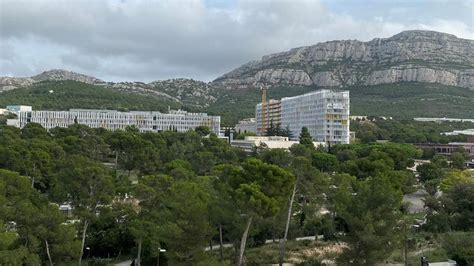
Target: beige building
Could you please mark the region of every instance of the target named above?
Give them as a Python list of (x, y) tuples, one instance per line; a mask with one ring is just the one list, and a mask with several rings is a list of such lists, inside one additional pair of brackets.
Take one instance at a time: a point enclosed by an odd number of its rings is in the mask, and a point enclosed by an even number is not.
[[(266, 104), (266, 116), (265, 114), (266, 119), (264, 120), (263, 119), (262, 109), (262, 105), (261, 103), (256, 106), (256, 131), (257, 135), (261, 136), (265, 135), (267, 130), (270, 126), (270, 124), (276, 125), (281, 124), (281, 101), (279, 100), (270, 99)], [(265, 129), (263, 123), (263, 122), (265, 121)]]
[[(267, 136), (269, 137), (261, 136), (246, 136), (244, 140), (235, 140), (231, 141), (231, 146), (242, 149), (247, 152), (251, 152), (257, 147), (262, 146), (269, 149), (283, 149), (287, 150), (295, 144), (299, 144), (299, 141), (293, 141), (288, 139), (288, 137), (274, 136)], [(325, 142), (313, 142), (315, 147), (321, 146), (325, 146)]]

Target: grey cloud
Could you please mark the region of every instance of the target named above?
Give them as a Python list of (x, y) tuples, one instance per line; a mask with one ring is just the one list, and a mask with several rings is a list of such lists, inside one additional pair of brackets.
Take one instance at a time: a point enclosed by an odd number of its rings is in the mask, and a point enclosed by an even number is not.
[[(238, 1), (230, 7), (210, 7), (200, 0), (185, 1), (94, 1), (90, 0), (62, 1), (6, 1), (0, 2), (0, 40), (3, 45), (12, 45), (19, 40), (26, 44), (14, 49), (18, 59), (12, 63), (7, 54), (0, 53), (0, 74), (32, 75), (50, 68), (64, 68), (97, 76), (106, 80), (141, 80), (146, 81), (175, 77), (188, 77), (210, 80), (250, 60), (255, 60), (266, 54), (333, 39), (356, 39), (366, 40), (376, 37), (387, 37), (405, 29), (413, 28), (413, 24), (404, 24), (403, 21), (386, 20), (382, 17), (359, 17), (332, 11), (328, 5), (320, 1)], [(450, 25), (456, 26), (451, 31), (468, 37), (473, 31), (468, 22), (444, 19), (428, 21), (417, 26), (450, 32)], [(26, 52), (27, 47), (34, 50)]]

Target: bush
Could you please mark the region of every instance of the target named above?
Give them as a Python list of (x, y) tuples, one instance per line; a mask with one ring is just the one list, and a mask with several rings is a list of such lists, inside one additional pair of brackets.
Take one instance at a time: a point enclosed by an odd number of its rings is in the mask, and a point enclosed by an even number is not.
[(474, 265), (474, 232), (455, 232), (453, 233), (446, 234), (442, 241), (442, 246), (446, 251), (450, 258), (456, 261), (458, 265)]

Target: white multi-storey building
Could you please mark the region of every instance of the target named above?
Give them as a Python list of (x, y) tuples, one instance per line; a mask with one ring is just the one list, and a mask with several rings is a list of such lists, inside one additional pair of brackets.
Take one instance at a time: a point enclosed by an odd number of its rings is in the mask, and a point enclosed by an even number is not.
[[(303, 126), (307, 128), (314, 141), (323, 142), (330, 144), (345, 144), (349, 143), (350, 136), (349, 127), (349, 109), (350, 105), (349, 96), (349, 91), (320, 90), (293, 97), (286, 97), (281, 99), (281, 128), (289, 128), (294, 138), (298, 138)], [(257, 123), (260, 122), (258, 118), (262, 116), (261, 111), (261, 104), (258, 104), (256, 110)]]
[(136, 126), (141, 132), (152, 131), (156, 132), (168, 130), (175, 130), (179, 132), (184, 132), (195, 128), (199, 126), (208, 126), (212, 132), (218, 135), (220, 128), (220, 116), (210, 116), (204, 113), (189, 113), (185, 111), (169, 111), (169, 113), (163, 113), (155, 111), (139, 111), (123, 112), (112, 110), (71, 109), (68, 111), (34, 111), (30, 110), (24, 111), (19, 111), (16, 124), (21, 128), (27, 124), (32, 122), (40, 124), (47, 129), (58, 127), (67, 127), (74, 124), (82, 124), (94, 128), (104, 128), (108, 130), (115, 130), (124, 129), (128, 126)]

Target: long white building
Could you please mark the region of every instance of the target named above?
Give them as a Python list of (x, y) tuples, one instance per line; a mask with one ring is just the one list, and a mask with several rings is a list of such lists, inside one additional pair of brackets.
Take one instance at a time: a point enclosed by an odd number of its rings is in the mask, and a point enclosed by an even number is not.
[[(281, 116), (281, 128), (289, 128), (294, 138), (298, 138), (301, 131), (302, 127), (307, 127), (314, 141), (323, 142), (330, 144), (348, 144), (350, 139), (349, 123), (349, 114), (350, 106), (349, 91), (320, 90), (293, 97), (286, 97), (281, 99), (281, 110), (273, 113)], [(260, 102), (256, 108), (257, 128), (261, 128), (262, 115)], [(267, 116), (273, 116), (272, 113), (267, 112)], [(274, 116), (269, 118), (275, 120)]]
[(12, 110), (18, 115), (16, 121), (9, 121), (9, 124), (22, 128), (27, 124), (31, 122), (41, 124), (44, 128), (49, 129), (57, 127), (67, 127), (74, 124), (81, 124), (86, 125), (92, 128), (104, 128), (108, 130), (122, 130), (129, 126), (135, 126), (142, 132), (151, 131), (158, 132), (168, 130), (175, 130), (179, 132), (183, 132), (194, 129), (199, 126), (208, 126), (212, 132), (218, 135), (220, 128), (220, 116), (210, 116), (205, 113), (191, 113), (184, 111), (169, 111), (169, 113), (163, 113), (155, 111), (140, 111), (122, 112), (114, 110), (73, 109), (66, 111), (34, 111), (30, 109), (23, 111), (16, 107)]

